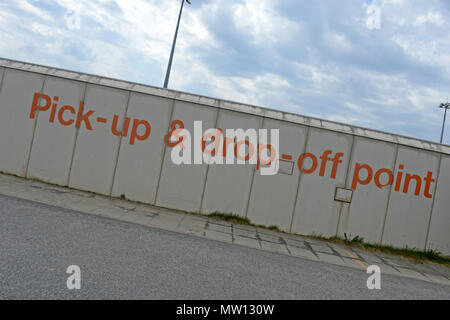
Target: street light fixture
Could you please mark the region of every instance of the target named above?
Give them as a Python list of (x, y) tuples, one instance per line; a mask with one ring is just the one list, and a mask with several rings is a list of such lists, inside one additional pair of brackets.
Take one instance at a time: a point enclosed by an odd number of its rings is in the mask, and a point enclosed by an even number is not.
[(442, 128), (440, 142), (442, 145), (444, 132), (446, 118), (447, 110), (450, 109), (450, 103), (446, 102), (448, 103), (441, 103), (439, 107), (440, 108), (444, 108), (445, 110), (444, 114), (444, 118)]
[(190, 0), (186, 0), (182, 0), (182, 2), (180, 10), (177, 24), (173, 42), (171, 52), (167, 69), (164, 84), (164, 88), (167, 88), (169, 80), (171, 69), (173, 57), (175, 49), (176, 42), (178, 33), (179, 26), (181, 18), (183, 8), (184, 4), (185, 1), (189, 4), (191, 4)]

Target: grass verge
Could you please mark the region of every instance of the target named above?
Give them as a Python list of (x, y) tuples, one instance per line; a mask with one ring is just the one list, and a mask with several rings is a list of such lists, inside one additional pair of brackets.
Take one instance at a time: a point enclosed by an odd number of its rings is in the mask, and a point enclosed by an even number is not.
[[(363, 238), (359, 236), (351, 237), (344, 233), (344, 238), (338, 237), (331, 237), (327, 238), (322, 236), (305, 236), (312, 238), (342, 244), (349, 246), (362, 248), (371, 251), (375, 251), (388, 254), (400, 256), (410, 259), (417, 263), (430, 262), (444, 264), (450, 266), (450, 257), (444, 256), (440, 252), (431, 249), (426, 251), (419, 250), (414, 248), (398, 248), (387, 245), (379, 245), (365, 242)], [(253, 224), (250, 219), (242, 217), (238, 215), (230, 213), (214, 212), (208, 215), (209, 217), (230, 222), (237, 224), (252, 226), (279, 232), (283, 232), (276, 226), (266, 226)]]
[(272, 226), (256, 225), (252, 223), (250, 219), (242, 217), (238, 215), (231, 213), (212, 212), (214, 213), (208, 214), (209, 217), (218, 219), (230, 222), (237, 224), (246, 225), (261, 228), (279, 232), (282, 232), (277, 226), (273, 225)]
[(443, 256), (441, 252), (434, 250), (430, 249), (425, 251), (407, 247), (402, 248), (398, 248), (388, 245), (381, 245), (370, 243), (365, 242), (363, 238), (359, 236), (356, 236), (352, 238), (344, 234), (344, 238), (339, 237), (323, 238), (326, 240), (332, 241), (338, 243), (344, 244), (350, 246), (362, 248), (373, 251), (402, 256), (413, 260), (417, 263), (430, 262), (434, 262), (442, 264), (450, 265), (450, 257)]
[(214, 212), (210, 214), (208, 214), (209, 217), (218, 219), (234, 223), (236, 224), (249, 225), (253, 226), (253, 225), (250, 220), (250, 219), (242, 217), (236, 214), (228, 213)]

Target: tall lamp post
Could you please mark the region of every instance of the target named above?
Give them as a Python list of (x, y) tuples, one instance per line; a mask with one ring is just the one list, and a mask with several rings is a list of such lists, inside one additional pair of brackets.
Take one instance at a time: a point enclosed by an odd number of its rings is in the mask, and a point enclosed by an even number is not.
[(185, 1), (189, 4), (191, 4), (190, 0), (182, 0), (182, 2), (180, 10), (177, 24), (173, 42), (172, 46), (169, 60), (164, 83), (164, 88), (167, 88), (169, 80), (171, 69), (175, 48), (178, 32), (180, 22), (183, 8), (184, 7), (184, 3)]
[(443, 108), (445, 109), (444, 114), (444, 118), (442, 128), (440, 142), (442, 145), (443, 140), (445, 125), (447, 110), (450, 109), (450, 103), (446, 102), (448, 103), (441, 103), (441, 106), (440, 104), (439, 108)]

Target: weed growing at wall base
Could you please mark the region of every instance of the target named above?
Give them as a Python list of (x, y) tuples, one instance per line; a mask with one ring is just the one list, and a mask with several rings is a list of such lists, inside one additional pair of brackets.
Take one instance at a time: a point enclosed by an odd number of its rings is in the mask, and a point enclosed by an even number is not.
[(210, 214), (207, 216), (214, 218), (220, 219), (222, 220), (231, 222), (236, 224), (249, 225), (253, 225), (250, 220), (250, 219), (243, 217), (240, 216), (236, 214), (228, 213), (214, 212)]

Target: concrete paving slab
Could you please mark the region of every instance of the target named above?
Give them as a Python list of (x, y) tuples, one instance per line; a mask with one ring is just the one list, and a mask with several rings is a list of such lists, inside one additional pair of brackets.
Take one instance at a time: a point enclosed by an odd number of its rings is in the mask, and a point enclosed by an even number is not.
[(95, 198), (96, 196), (97, 195), (89, 192), (87, 192), (74, 189), (69, 189), (71, 195), (78, 196), (84, 198)]
[(327, 246), (327, 241), (320, 240), (315, 238), (310, 238), (306, 237), (305, 236), (304, 241), (307, 241), (309, 244), (314, 245), (312, 244), (319, 246)]
[(310, 251), (311, 250), (301, 248), (294, 246), (288, 246), (289, 249), (291, 253), (291, 255), (312, 260), (319, 260), (319, 258)]
[(234, 235), (234, 239), (233, 243), (249, 247), (254, 248), (260, 249), (262, 248), (259, 241), (255, 239), (251, 238), (238, 236)]
[(211, 222), (208, 222), (208, 230), (222, 232), (226, 233), (230, 233), (230, 235), (232, 231), (231, 227), (231, 223), (230, 225), (224, 225)]
[(333, 254), (333, 250), (330, 247), (326, 246), (320, 246), (315, 244), (311, 244), (311, 248), (312, 247), (314, 251), (329, 254)]
[(0, 173), (1, 177), (2, 180), (7, 181), (22, 183), (25, 181), (31, 181), (29, 180), (25, 180), (24, 178), (15, 176), (16, 175), (11, 175), (3, 173)]
[(247, 230), (243, 230), (239, 228), (233, 227), (233, 232), (234, 236), (240, 236), (242, 237), (249, 238), (257, 240), (257, 237), (256, 230), (251, 230), (253, 231)]
[(348, 252), (348, 250), (344, 248), (334, 244), (330, 244), (330, 247), (335, 251), (341, 256), (345, 258), (346, 257), (351, 257)]
[(319, 260), (330, 263), (340, 265), (348, 265), (348, 262), (343, 259), (339, 257), (334, 255), (317, 252), (316, 253), (319, 258)]
[(184, 229), (182, 233), (185, 234), (187, 234), (199, 237), (205, 237), (205, 231), (203, 230), (188, 229)]
[(28, 192), (30, 189), (30, 187), (26, 185), (22, 184), (7, 184), (9, 185), (4, 185), (0, 187), (0, 193), (5, 195), (12, 196), (17, 196), (24, 193)]
[(450, 280), (440, 275), (429, 273), (425, 273), (425, 276), (432, 281), (438, 283), (443, 283), (449, 285), (450, 285)]
[(374, 256), (375, 257), (371, 260), (375, 260), (377, 257), (383, 264), (383, 261), (379, 259), (376, 253), (369, 250), (366, 250), (349, 246), (346, 246), (342, 245), (342, 249), (343, 248), (347, 250), (353, 255), (362, 261), (365, 261), (365, 259), (363, 255), (372, 256)]
[(387, 256), (383, 256), (383, 259), (389, 263), (391, 265), (398, 268), (400, 267), (403, 268), (411, 268), (413, 267), (413, 263), (408, 260), (409, 259), (403, 258), (391, 257)]
[(290, 254), (286, 247), (286, 245), (278, 243), (269, 242), (265, 241), (261, 241), (261, 245), (263, 250), (285, 254)]
[(100, 215), (106, 217), (117, 219), (131, 223), (144, 225), (151, 226), (153, 218), (157, 217), (159, 215), (151, 214), (141, 211), (128, 211), (128, 209), (120, 208), (117, 206), (113, 206), (109, 205), (111, 206), (101, 207), (96, 209), (91, 213)]
[(278, 239), (284, 233), (276, 231), (262, 228), (257, 228), (259, 234), (265, 236), (266, 236), (270, 239), (271, 238), (276, 238)]
[(181, 231), (186, 231), (190, 233), (193, 232), (197, 234), (203, 235), (203, 232), (206, 231), (205, 226), (206, 223), (203, 221), (195, 219), (190, 218), (192, 217), (188, 217), (184, 219), (183, 219), (181, 223), (178, 228), (178, 231), (183, 232)]
[(149, 221), (149, 225), (153, 227), (157, 227), (165, 230), (176, 231), (181, 222), (183, 218), (184, 217), (180, 214), (176, 214), (164, 213), (164, 214), (157, 215), (159, 216), (153, 218)]
[(124, 211), (117, 208), (105, 207), (98, 207), (91, 212), (94, 213), (94, 214), (109, 218), (114, 219), (122, 220), (126, 214), (123, 212)]
[(367, 261), (369, 260), (373, 262), (377, 262), (382, 263), (381, 259), (373, 252), (367, 250), (363, 250), (358, 248), (352, 247), (348, 247), (343, 245), (339, 245), (341, 249), (349, 252), (349, 254), (353, 256), (362, 261)]
[(63, 201), (57, 204), (63, 207), (74, 210), (88, 213), (92, 213), (93, 211), (102, 207), (108, 207), (107, 203), (98, 200), (94, 198), (82, 198), (68, 194), (63, 196)]
[(289, 246), (293, 246), (301, 248), (305, 248), (305, 241), (301, 240), (293, 239), (284, 235), (283, 234), (283, 239), (285, 240), (288, 245)]
[[(47, 190), (32, 188), (30, 189), (25, 191), (25, 189), (21, 194), (20, 192), (20, 198), (32, 201), (34, 201), (50, 205), (58, 205), (64, 201), (64, 199), (58, 194), (52, 193)], [(19, 194), (15, 194), (12, 196), (16, 196), (19, 195)]]
[(233, 228), (236, 230), (239, 230), (245, 232), (256, 232), (257, 227), (247, 225), (239, 224), (233, 224)]
[(219, 241), (231, 243), (232, 242), (232, 238), (231, 234), (227, 233), (220, 232), (208, 230), (206, 230), (205, 235), (206, 238)]
[(383, 273), (394, 275), (399, 275), (400, 273), (395, 269), (393, 267), (383, 263), (379, 263), (381, 264), (374, 264), (380, 267), (381, 274), (385, 274)]
[(280, 235), (272, 234), (268, 234), (258, 231), (259, 238), (263, 241), (265, 241), (275, 243), (280, 243)]
[(23, 184), (23, 182), (19, 181), (13, 181), (9, 179), (2, 179), (4, 178), (0, 179), (0, 188), (5, 187), (7, 187), (15, 185)]
[(403, 268), (399, 267), (398, 269), (402, 274), (407, 276), (413, 278), (426, 281), (427, 279), (424, 275), (415, 270), (410, 269), (406, 268)]
[(445, 266), (440, 265), (433, 263), (424, 263), (422, 264), (418, 264), (414, 265), (415, 269), (419, 270), (425, 273), (435, 274), (446, 279), (450, 280), (450, 268)]
[(134, 203), (126, 201), (113, 199), (109, 199), (107, 200), (106, 200), (109, 206), (114, 206), (120, 208), (134, 211), (137, 209), (137, 205)]

